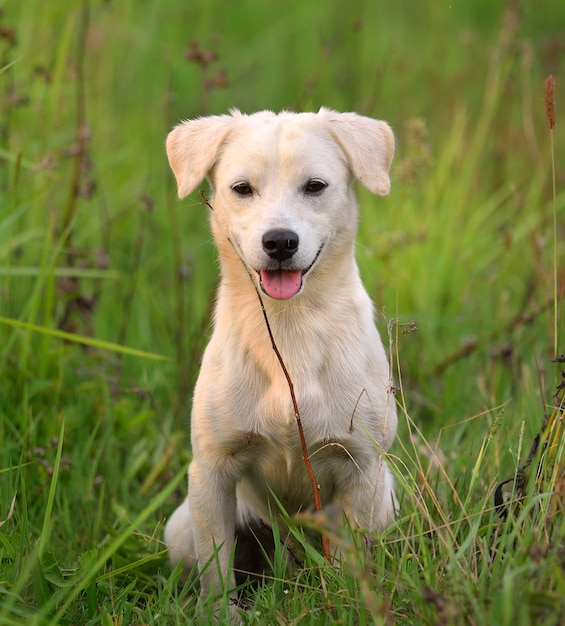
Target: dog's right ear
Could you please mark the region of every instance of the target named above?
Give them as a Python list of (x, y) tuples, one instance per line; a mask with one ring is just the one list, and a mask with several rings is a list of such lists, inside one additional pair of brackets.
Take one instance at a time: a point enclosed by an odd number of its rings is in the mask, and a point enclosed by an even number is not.
[(190, 194), (195, 188), (206, 176), (216, 161), (220, 147), (233, 125), (238, 112), (232, 110), (232, 115), (210, 116), (186, 121), (176, 126), (169, 134), (166, 141), (166, 150), (170, 166), (176, 178), (179, 198), (183, 198)]

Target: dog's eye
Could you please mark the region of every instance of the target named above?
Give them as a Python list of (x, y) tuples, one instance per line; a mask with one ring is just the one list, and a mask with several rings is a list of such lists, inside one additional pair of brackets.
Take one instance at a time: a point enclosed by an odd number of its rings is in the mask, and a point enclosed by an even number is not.
[(241, 195), (250, 195), (254, 192), (249, 184), (250, 183), (245, 182), (241, 181), (243, 182), (239, 182), (232, 186), (232, 190), (238, 194)]
[(315, 194), (319, 193), (324, 190), (328, 186), (325, 182), (319, 179), (310, 179), (304, 187), (304, 192), (308, 194)]

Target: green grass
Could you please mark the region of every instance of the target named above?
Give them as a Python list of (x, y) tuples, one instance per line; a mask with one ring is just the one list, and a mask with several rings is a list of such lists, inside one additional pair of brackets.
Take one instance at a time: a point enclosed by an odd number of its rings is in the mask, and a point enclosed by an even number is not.
[[(401, 417), (398, 438), (391, 452), (403, 505), (398, 524), (379, 537), (368, 559), (351, 532), (339, 538), (349, 559), (333, 568), (305, 542), (304, 568), (288, 571), (277, 553), (272, 579), (250, 594), (246, 624), (560, 624), (565, 619), (564, 526), (547, 493), (532, 491), (516, 514), (502, 524), (493, 507), (494, 487), (523, 464), (562, 374), (551, 358), (564, 349), (559, 336), (564, 259), (564, 140), (561, 101), (563, 3), (558, 0), (506, 10), (497, 2), (381, 2), (239, 1), (178, 2), (171, 0), (96, 2), (30, 0), (1, 3), (0, 44), (0, 624), (182, 624), (211, 622), (214, 604), (197, 600), (192, 588), (176, 588), (180, 572), (169, 569), (162, 540), (163, 524), (185, 493), (185, 471), (191, 455), (188, 428), (191, 392), (206, 339), (218, 268), (199, 196), (179, 203), (164, 152), (164, 137), (177, 120), (229, 109), (315, 109), (323, 105), (386, 119), (395, 128), (398, 144), (391, 196), (381, 200), (359, 189), (362, 212), (357, 256), (365, 282), (376, 303), (383, 337), (390, 325)], [(543, 86), (549, 72), (556, 77), (557, 124), (551, 137), (545, 121)], [(188, 48), (213, 51), (216, 58), (204, 66), (186, 59)], [(293, 540), (302, 544), (302, 529), (296, 526)]]

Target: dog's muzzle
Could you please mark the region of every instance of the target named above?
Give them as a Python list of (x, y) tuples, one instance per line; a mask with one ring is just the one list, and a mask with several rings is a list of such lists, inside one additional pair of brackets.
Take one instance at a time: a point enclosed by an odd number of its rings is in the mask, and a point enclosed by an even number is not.
[(273, 229), (264, 234), (262, 240), (263, 249), (270, 259), (277, 262), (278, 267), (269, 267), (258, 271), (260, 285), (263, 292), (274, 299), (288, 299), (298, 294), (302, 288), (303, 278), (312, 267), (320, 255), (323, 245), (319, 249), (312, 263), (305, 269), (294, 267), (290, 260), (297, 253), (299, 246), (299, 236), (293, 231), (281, 229)]

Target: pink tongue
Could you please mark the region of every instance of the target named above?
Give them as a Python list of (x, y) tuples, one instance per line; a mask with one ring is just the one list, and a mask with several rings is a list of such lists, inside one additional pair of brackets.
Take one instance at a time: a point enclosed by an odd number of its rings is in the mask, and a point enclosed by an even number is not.
[(263, 288), (266, 293), (271, 297), (277, 299), (286, 299), (295, 295), (300, 289), (302, 282), (302, 276), (301, 271), (295, 271), (275, 270), (273, 271), (261, 270), (260, 275)]

